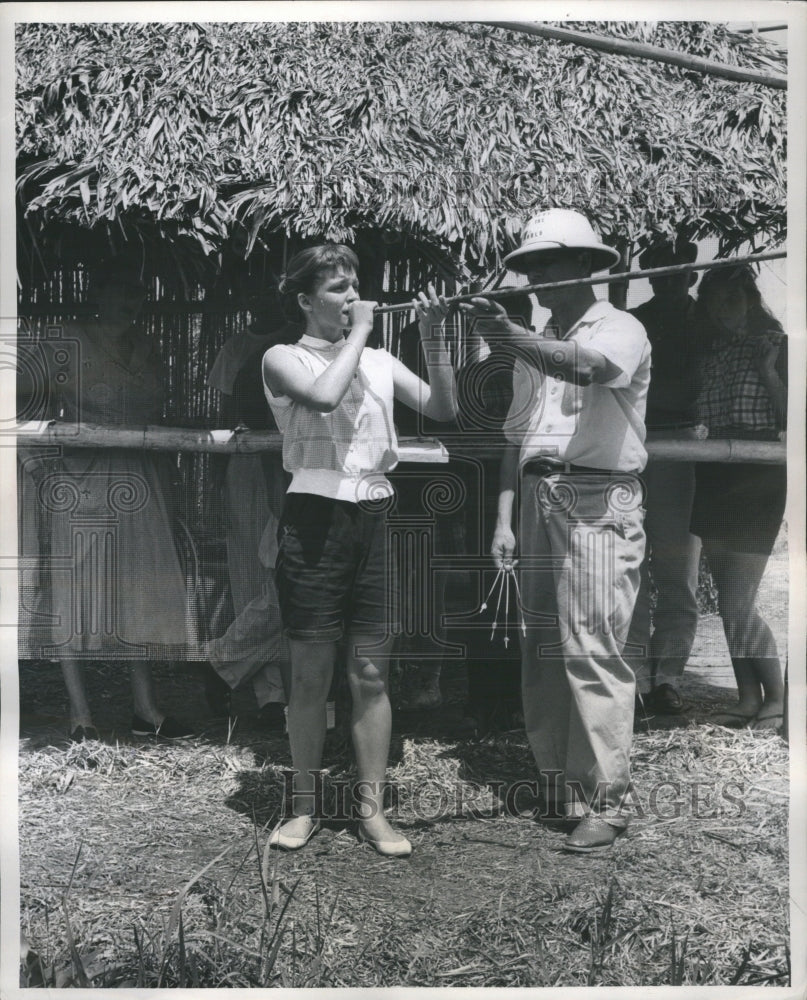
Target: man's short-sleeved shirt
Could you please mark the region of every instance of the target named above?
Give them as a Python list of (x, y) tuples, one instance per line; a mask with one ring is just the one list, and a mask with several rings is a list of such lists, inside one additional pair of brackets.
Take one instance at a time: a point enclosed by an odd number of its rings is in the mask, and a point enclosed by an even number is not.
[(583, 386), (571, 383), (552, 370), (551, 359), (542, 372), (519, 357), (515, 362), (513, 377), (513, 398), (504, 426), (506, 439), (520, 446), (520, 464), (533, 458), (542, 457), (588, 467), (619, 471), (641, 471), (646, 463), (644, 418), (650, 375), (651, 348), (643, 325), (628, 313), (617, 309), (607, 301), (596, 301), (568, 332), (564, 339), (602, 354), (619, 372), (611, 381)]

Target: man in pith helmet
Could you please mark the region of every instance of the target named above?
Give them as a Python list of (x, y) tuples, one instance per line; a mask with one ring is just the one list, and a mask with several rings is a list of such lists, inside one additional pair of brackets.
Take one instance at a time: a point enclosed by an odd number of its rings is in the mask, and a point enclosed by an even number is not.
[[(507, 443), (501, 466), (498, 518), (492, 544), (495, 562), (506, 569), (515, 565), (516, 545), (526, 627), (522, 642), (522, 693), (526, 730), (538, 768), (542, 816), (563, 816), (572, 828), (565, 841), (566, 850), (584, 853), (609, 849), (626, 825), (625, 803), (629, 792), (629, 759), (632, 737), (635, 677), (622, 653), (637, 594), (645, 545), (640, 474), (646, 462), (644, 416), (650, 372), (650, 347), (643, 326), (630, 315), (595, 297), (592, 287), (579, 284), (537, 292), (538, 302), (553, 313), (541, 335), (528, 335), (522, 326), (508, 322), (504, 306), (481, 297), (465, 309), (469, 315), (497, 319), (519, 350), (514, 369), (514, 396), (504, 427)], [(521, 246), (504, 260), (533, 284), (582, 279), (617, 262), (618, 252), (600, 242), (586, 218), (575, 210), (551, 209), (534, 216), (523, 230)]]

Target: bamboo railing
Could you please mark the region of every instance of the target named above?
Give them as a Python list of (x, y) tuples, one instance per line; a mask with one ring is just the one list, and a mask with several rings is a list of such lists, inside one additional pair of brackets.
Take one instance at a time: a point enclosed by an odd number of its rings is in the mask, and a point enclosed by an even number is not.
[[(121, 448), (152, 451), (172, 451), (227, 454), (250, 454), (282, 451), (282, 436), (277, 432), (223, 429), (208, 430), (189, 428), (154, 426), (128, 427), (34, 421), (17, 426), (18, 445), (58, 445), (74, 448)], [(646, 447), (651, 459), (670, 461), (783, 464), (787, 461), (785, 441), (668, 439), (647, 442)], [(432, 438), (400, 438), (401, 461), (424, 462), (447, 462), (452, 454), (485, 458), (500, 457), (502, 444), (481, 444), (476, 436), (464, 443), (459, 435), (451, 435), (448, 449)]]

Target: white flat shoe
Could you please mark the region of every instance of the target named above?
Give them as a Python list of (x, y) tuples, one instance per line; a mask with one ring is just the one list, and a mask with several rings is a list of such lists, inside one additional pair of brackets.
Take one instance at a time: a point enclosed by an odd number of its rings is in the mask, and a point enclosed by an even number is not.
[(363, 827), (359, 826), (358, 831), (358, 838), (359, 842), (368, 844), (379, 854), (386, 857), (407, 857), (411, 855), (412, 851), (412, 845), (405, 837), (399, 840), (387, 841), (376, 840), (368, 836), (364, 831)]
[[(320, 822), (311, 820), (307, 834), (303, 836), (293, 836), (283, 833), (283, 827), (276, 828), (269, 837), (268, 846), (290, 851), (297, 850), (305, 846), (309, 841), (320, 829)], [(293, 820), (283, 825), (288, 826)]]

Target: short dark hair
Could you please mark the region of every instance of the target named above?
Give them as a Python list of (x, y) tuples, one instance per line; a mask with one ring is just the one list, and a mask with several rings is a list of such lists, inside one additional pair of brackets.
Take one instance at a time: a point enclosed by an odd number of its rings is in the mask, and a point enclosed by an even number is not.
[(640, 268), (644, 270), (654, 268), (694, 263), (697, 259), (697, 245), (680, 238), (675, 241), (668, 240), (656, 243), (642, 251), (639, 257)]
[(278, 292), (282, 309), (290, 322), (300, 322), (303, 318), (297, 299), (298, 293), (311, 294), (323, 277), (334, 272), (340, 268), (358, 273), (359, 265), (358, 257), (352, 249), (345, 245), (332, 243), (327, 243), (305, 249), (296, 254), (288, 263), (287, 268), (278, 285)]

